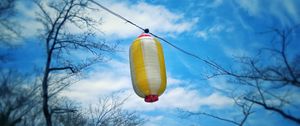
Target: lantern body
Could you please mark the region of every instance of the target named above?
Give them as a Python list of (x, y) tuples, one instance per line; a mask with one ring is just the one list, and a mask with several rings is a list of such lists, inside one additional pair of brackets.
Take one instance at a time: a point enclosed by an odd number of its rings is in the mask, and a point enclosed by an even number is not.
[(132, 83), (135, 93), (139, 96), (146, 99), (144, 100), (147, 102), (154, 102), (158, 100), (158, 96), (160, 96), (164, 91), (166, 87), (166, 73), (164, 59), (162, 46), (158, 40), (150, 36), (149, 34), (144, 33), (138, 37), (132, 44), (130, 48), (130, 66)]

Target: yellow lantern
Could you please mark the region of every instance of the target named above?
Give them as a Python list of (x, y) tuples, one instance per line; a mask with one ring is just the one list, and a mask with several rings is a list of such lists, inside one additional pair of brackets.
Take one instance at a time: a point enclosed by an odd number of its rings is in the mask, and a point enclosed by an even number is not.
[(154, 102), (158, 100), (158, 96), (159, 96), (165, 91), (166, 85), (166, 72), (162, 47), (160, 43), (157, 39), (152, 37), (151, 35), (147, 33), (143, 33), (133, 42), (130, 48), (130, 66), (132, 83), (135, 93), (139, 96), (143, 98), (144, 98), (145, 102)]

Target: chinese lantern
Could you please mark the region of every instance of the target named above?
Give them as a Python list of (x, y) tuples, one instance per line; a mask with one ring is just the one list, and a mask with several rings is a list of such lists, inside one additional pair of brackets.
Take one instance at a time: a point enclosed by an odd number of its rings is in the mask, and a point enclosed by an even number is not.
[(160, 43), (157, 39), (152, 37), (151, 35), (147, 33), (143, 33), (133, 42), (130, 48), (130, 66), (132, 83), (135, 93), (142, 98), (144, 98), (145, 102), (153, 102), (157, 101), (159, 96), (163, 93), (166, 87), (166, 72), (162, 47)]

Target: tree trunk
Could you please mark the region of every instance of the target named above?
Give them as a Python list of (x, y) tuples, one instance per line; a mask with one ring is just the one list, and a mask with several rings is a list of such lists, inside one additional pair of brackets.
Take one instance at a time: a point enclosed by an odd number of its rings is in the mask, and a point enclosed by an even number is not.
[(48, 82), (49, 72), (51, 71), (49, 71), (51, 59), (51, 53), (48, 53), (47, 58), (45, 69), (45, 71), (42, 84), (42, 91), (43, 95), (42, 93), (43, 101), (43, 111), (47, 126), (52, 126), (51, 115), (50, 111), (49, 113), (48, 98), (49, 98), (48, 95)]

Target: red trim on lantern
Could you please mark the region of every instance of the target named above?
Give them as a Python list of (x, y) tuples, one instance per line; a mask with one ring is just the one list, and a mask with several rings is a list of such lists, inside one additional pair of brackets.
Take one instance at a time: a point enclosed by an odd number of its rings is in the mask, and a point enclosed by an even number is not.
[(150, 102), (155, 102), (159, 100), (158, 95), (147, 95), (144, 100), (146, 101), (144, 102), (152, 103)]
[(145, 37), (151, 37), (151, 35), (146, 33), (142, 33), (139, 37), (138, 35), (138, 38)]

